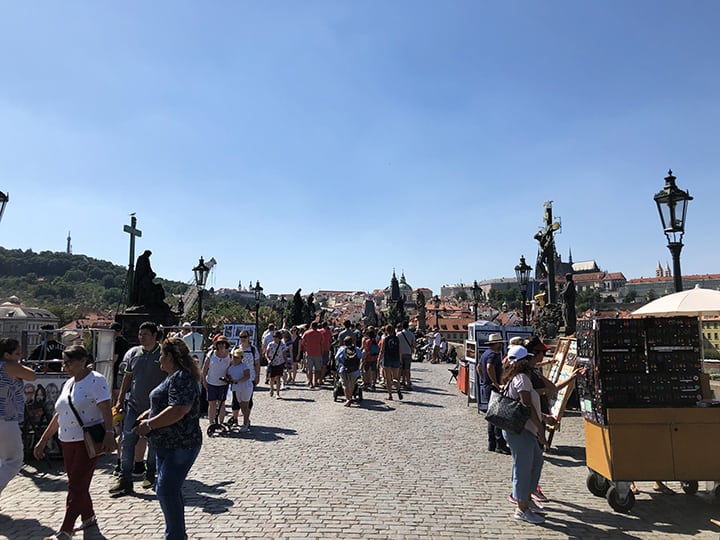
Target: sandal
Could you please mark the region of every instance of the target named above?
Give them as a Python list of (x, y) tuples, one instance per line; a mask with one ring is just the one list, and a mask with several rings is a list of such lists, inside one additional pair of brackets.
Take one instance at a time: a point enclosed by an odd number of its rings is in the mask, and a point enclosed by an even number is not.
[(633, 484), (631, 484), (630, 488), (630, 492), (634, 494), (632, 495), (636, 495), (640, 494), (640, 490)]
[(46, 537), (42, 540), (71, 540), (73, 535), (71, 533), (64, 531), (60, 531), (50, 536)]
[(98, 525), (96, 516), (92, 516), (86, 520), (82, 521), (80, 525), (79, 526), (75, 528), (73, 532), (77, 532), (79, 531), (86, 530), (93, 527), (97, 527)]

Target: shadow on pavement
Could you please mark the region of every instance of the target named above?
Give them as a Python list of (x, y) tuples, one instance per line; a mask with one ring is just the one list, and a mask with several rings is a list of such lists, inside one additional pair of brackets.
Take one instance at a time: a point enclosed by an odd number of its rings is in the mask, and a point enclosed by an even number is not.
[(419, 386), (414, 383), (412, 389), (410, 392), (430, 394), (437, 395), (454, 395), (450, 392), (441, 390), (433, 387), (427, 387)]
[(43, 525), (36, 519), (15, 519), (15, 520), (4, 514), (0, 514), (0, 534), (6, 534), (5, 538), (12, 539), (14, 534), (31, 532), (39, 538), (52, 535), (57, 531), (45, 525)]
[(315, 402), (316, 400), (314, 399), (297, 397), (293, 397), (289, 398), (284, 396), (283, 395), (280, 401), (295, 402)]
[(412, 401), (407, 399), (403, 399), (402, 403), (413, 406), (421, 407), (434, 408), (445, 408), (445, 406), (437, 404), (424, 402)]
[[(41, 491), (54, 492), (67, 491), (67, 477), (65, 476), (63, 463), (59, 462), (57, 467), (47, 468), (43, 462), (35, 462), (34, 470), (26, 464), (20, 471), (19, 475), (29, 478), (36, 484)], [(39, 466), (40, 463), (44, 464)]]
[(370, 399), (364, 398), (362, 403), (359, 404), (359, 408), (363, 408), (369, 410), (381, 412), (386, 412), (391, 411), (396, 409), (390, 406), (390, 402), (388, 402), (381, 400)]
[[(553, 506), (563, 506), (568, 509), (563, 513), (576, 521), (570, 522), (563, 519), (563, 515), (551, 511), (548, 515), (544, 527), (560, 532), (569, 536), (577, 535), (578, 520), (589, 530), (583, 536), (593, 535), (624, 539), (638, 538), (632, 533), (643, 533), (643, 538), (649, 533), (653, 533), (659, 537), (679, 535), (693, 536), (707, 530), (708, 517), (695, 512), (683, 512), (681, 508), (673, 507), (674, 511), (683, 515), (671, 523), (660, 505), (651, 500), (636, 500), (636, 501), (631, 513), (626, 515), (614, 512), (609, 506), (607, 511), (599, 511), (570, 502), (557, 500), (545, 506), (549, 509)], [(593, 523), (601, 523), (607, 526), (609, 512), (613, 515), (613, 521), (618, 522), (616, 529), (611, 531), (593, 527)], [(589, 498), (593, 496), (588, 493)]]
[(243, 438), (250, 438), (262, 442), (269, 442), (282, 440), (289, 435), (297, 435), (297, 431), (293, 429), (288, 429), (276, 427), (257, 425), (253, 424), (249, 433), (245, 433)]
[(213, 495), (219, 495), (227, 492), (223, 486), (234, 484), (234, 481), (226, 481), (215, 484), (208, 484), (195, 480), (186, 480), (183, 487), (185, 491), (185, 506), (194, 506), (202, 508), (204, 513), (213, 514), (219, 514), (227, 512), (234, 503), (231, 499), (223, 497), (213, 497)]

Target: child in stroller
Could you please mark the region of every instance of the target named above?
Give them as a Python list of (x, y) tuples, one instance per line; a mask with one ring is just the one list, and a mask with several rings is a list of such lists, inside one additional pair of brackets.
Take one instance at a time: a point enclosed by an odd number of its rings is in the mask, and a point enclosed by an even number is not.
[(361, 376), (360, 365), (360, 361), (362, 358), (362, 352), (360, 348), (355, 346), (353, 337), (348, 336), (343, 339), (343, 345), (338, 351), (334, 357), (337, 362), (337, 366), (333, 396), (334, 402), (339, 397), (344, 394), (345, 398), (344, 406), (349, 407), (353, 399), (360, 403), (363, 399), (362, 392), (362, 386), (358, 383)]

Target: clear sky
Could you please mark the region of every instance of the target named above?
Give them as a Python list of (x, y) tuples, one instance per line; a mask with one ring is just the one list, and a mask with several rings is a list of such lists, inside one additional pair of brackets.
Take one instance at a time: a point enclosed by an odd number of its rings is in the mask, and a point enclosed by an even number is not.
[(327, 289), (370, 290), (388, 285), (393, 268), (405, 272), (409, 284), (437, 289), (443, 284), (510, 276), (522, 253), (534, 265), (544, 201), (551, 200), (563, 226), (556, 245), (565, 260), (570, 249), (575, 261), (595, 259), (604, 270), (623, 272), (627, 278), (654, 276), (656, 263), (671, 261), (653, 199), (670, 167), (691, 195), (682, 261), (683, 274), (720, 272), (716, 207), (720, 198), (720, 71), (718, 67), (720, 3), (713, 1), (424, 1), (418, 0), (294, 1), (14, 2), (2, 0), (0, 14), (0, 189), (11, 197), (0, 228), (0, 245), (10, 248), (63, 251), (70, 230), (74, 252), (127, 265), (129, 212), (136, 212), (142, 233), (137, 250), (151, 249), (153, 269), (162, 277), (188, 281), (200, 255), (218, 262), (209, 284), (224, 288), (259, 279), (267, 292)]

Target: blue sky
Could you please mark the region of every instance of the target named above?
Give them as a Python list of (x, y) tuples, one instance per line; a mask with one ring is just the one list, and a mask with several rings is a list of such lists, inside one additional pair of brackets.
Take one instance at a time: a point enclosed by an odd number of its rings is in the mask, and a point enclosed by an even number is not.
[(135, 211), (142, 234), (137, 250), (151, 249), (153, 269), (163, 277), (188, 281), (200, 255), (219, 261), (209, 284), (223, 288), (259, 279), (268, 292), (327, 289), (369, 290), (386, 286), (394, 267), (413, 285), (437, 290), (443, 284), (510, 276), (522, 253), (533, 265), (537, 250), (533, 236), (542, 222), (544, 200), (552, 200), (563, 227), (556, 244), (565, 259), (570, 248), (575, 261), (594, 258), (605, 271), (621, 271), (629, 278), (654, 275), (655, 264), (671, 260), (653, 199), (670, 167), (691, 195), (682, 261), (683, 274), (720, 272), (714, 209), (720, 199), (720, 111), (718, 67), (720, 5), (712, 1), (504, 2), (337, 1), (0, 3), (0, 188), (12, 197), (0, 227), (0, 246), (62, 251), (70, 229), (75, 252), (127, 265), (128, 237), (121, 230)]

